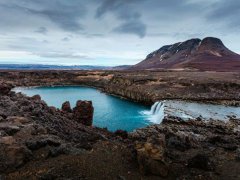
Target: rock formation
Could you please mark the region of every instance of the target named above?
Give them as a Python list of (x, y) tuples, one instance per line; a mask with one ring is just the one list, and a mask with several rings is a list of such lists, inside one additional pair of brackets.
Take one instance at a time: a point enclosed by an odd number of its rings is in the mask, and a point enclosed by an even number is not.
[(92, 105), (92, 102), (90, 101), (77, 101), (76, 106), (77, 107), (73, 108), (73, 116), (74, 120), (87, 126), (92, 126), (93, 118), (93, 113), (94, 109)]
[[(240, 124), (239, 120), (233, 120), (226, 123), (224, 122), (214, 120), (207, 122), (200, 120), (192, 120), (187, 122), (177, 118), (171, 117), (165, 119), (161, 125), (155, 125), (136, 130), (135, 132), (130, 133), (129, 138), (134, 140), (136, 143), (136, 148), (139, 165), (142, 172), (146, 174), (147, 173), (163, 176), (170, 176), (179, 173), (178, 178), (183, 179), (193, 179), (197, 177), (200, 170), (202, 179), (218, 179), (218, 177), (209, 172), (218, 172), (221, 177), (226, 177), (222, 171), (222, 169), (229, 169), (239, 167), (238, 155), (240, 144), (238, 137), (240, 132), (239, 130)], [(187, 175), (185, 167), (189, 169), (187, 170), (190, 174)], [(228, 167), (228, 163), (232, 163), (232, 167)]]
[(62, 108), (61, 108), (63, 112), (70, 112), (68, 113), (72, 112), (71, 106), (69, 101), (67, 101), (62, 104)]
[(184, 42), (181, 42), (170, 45), (164, 46), (148, 55), (145, 60), (129, 68), (133, 70), (146, 69), (187, 69), (209, 71), (207, 70), (218, 71), (238, 71), (240, 66), (240, 55), (233, 52), (226, 48), (220, 39), (215, 38), (211, 37), (207, 37), (202, 40), (198, 39), (191, 39)]
[(0, 83), (0, 95), (6, 95), (11, 91), (12, 87), (11, 85), (3, 83)]

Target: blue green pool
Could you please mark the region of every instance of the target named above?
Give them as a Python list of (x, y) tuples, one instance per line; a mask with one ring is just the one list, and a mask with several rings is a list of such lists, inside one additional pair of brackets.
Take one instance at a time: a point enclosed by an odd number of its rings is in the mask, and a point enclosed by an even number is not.
[(124, 129), (122, 130), (132, 131), (135, 129), (147, 126), (152, 122), (148, 120), (148, 116), (143, 114), (142, 112), (148, 110), (150, 108), (140, 104), (129, 101), (103, 93), (96, 89), (87, 87), (75, 86), (68, 86), (66, 87), (47, 87), (25, 88), (16, 88), (15, 91), (24, 93), (29, 96), (39, 94), (46, 103), (50, 106), (54, 106), (58, 108), (61, 108), (62, 103), (66, 101), (70, 101), (71, 106), (74, 107), (77, 100), (90, 100), (93, 102), (94, 110), (94, 120), (93, 125), (100, 127), (107, 127), (109, 130), (114, 131), (118, 129)]

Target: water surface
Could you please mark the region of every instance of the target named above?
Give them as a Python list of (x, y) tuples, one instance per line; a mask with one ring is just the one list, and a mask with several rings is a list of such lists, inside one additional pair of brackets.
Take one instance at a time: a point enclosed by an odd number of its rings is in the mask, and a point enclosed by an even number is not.
[(172, 100), (157, 102), (154, 103), (151, 108), (143, 105), (103, 93), (93, 88), (77, 86), (67, 86), (65, 87), (48, 87), (26, 88), (16, 88), (15, 92), (21, 92), (29, 96), (39, 94), (46, 103), (50, 106), (54, 106), (58, 108), (61, 108), (62, 103), (66, 101), (70, 101), (71, 106), (74, 107), (77, 100), (90, 100), (93, 102), (94, 110), (94, 118), (93, 125), (100, 127), (106, 127), (112, 131), (119, 129), (130, 131), (132, 131), (138, 128), (146, 127), (148, 125), (156, 123), (156, 124), (160, 124), (165, 116), (174, 116), (182, 118), (184, 120), (195, 119), (199, 117), (204, 120), (212, 120), (210, 119), (227, 121), (231, 118), (240, 118), (240, 107), (235, 107), (220, 105), (207, 104), (201, 103)]
[(46, 103), (50, 106), (54, 106), (58, 108), (61, 108), (62, 103), (68, 100), (73, 108), (78, 100), (90, 100), (93, 102), (94, 110), (94, 118), (93, 125), (100, 127), (106, 127), (112, 131), (119, 129), (128, 130), (126, 131), (131, 131), (138, 128), (144, 127), (151, 124), (147, 115), (140, 113), (149, 109), (149, 107), (142, 105), (103, 93), (93, 88), (77, 86), (69, 86), (65, 87), (48, 87), (26, 88), (18, 88), (14, 90), (17, 92), (21, 92), (29, 96), (33, 96), (34, 95), (39, 94)]

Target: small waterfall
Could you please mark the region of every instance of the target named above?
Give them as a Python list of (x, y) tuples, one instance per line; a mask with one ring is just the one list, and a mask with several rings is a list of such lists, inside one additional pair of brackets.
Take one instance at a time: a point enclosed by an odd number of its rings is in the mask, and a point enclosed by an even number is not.
[(150, 113), (153, 114), (154, 114), (159, 103), (160, 102), (155, 102), (151, 107)]
[(151, 119), (150, 117), (151, 122), (158, 124), (160, 124), (164, 118), (164, 103), (159, 101), (157, 102), (155, 102), (153, 106), (151, 108)]
[(146, 111), (142, 113), (149, 116), (149, 118), (148, 118), (152, 123), (159, 124), (162, 122), (162, 121), (164, 117), (164, 102), (156, 101), (158, 102), (155, 102), (152, 106), (150, 111)]
[(156, 115), (160, 113), (158, 112), (162, 113), (162, 110), (161, 112), (163, 105), (163, 103), (162, 102), (158, 102), (156, 109), (154, 112), (154, 115)]

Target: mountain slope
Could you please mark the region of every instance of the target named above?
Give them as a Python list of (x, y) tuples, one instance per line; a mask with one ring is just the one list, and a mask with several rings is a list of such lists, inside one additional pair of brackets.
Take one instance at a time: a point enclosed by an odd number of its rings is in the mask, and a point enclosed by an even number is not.
[(203, 70), (226, 71), (235, 71), (240, 70), (240, 55), (233, 52), (226, 48), (220, 39), (215, 38), (211, 37), (207, 37), (202, 40), (198, 39), (191, 39), (184, 42), (174, 43), (176, 44), (164, 46), (148, 55), (145, 60), (131, 67), (132, 70), (149, 69), (194, 69)]

